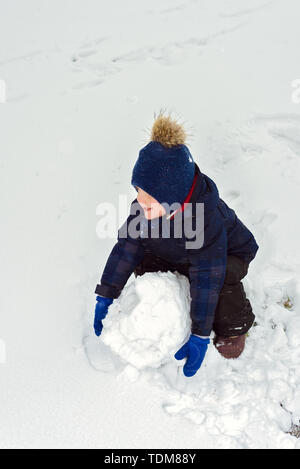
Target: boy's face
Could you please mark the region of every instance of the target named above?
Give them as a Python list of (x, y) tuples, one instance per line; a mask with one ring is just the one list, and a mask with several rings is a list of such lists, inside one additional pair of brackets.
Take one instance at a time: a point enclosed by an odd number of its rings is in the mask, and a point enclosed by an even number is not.
[(155, 199), (146, 192), (140, 188), (136, 188), (138, 189), (138, 193), (137, 200), (139, 204), (140, 204), (144, 211), (145, 217), (146, 219), (151, 220), (162, 216), (166, 214), (166, 211), (164, 207)]

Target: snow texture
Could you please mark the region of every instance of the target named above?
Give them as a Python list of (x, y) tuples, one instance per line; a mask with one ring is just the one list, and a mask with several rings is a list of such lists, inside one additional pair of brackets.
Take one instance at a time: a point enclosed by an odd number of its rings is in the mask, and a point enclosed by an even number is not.
[[(101, 0), (14, 0), (1, 3), (0, 28), (0, 74), (1, 91), (0, 108), (0, 209), (1, 217), (0, 246), (0, 345), (0, 448), (300, 448), (300, 440), (296, 438), (300, 415), (300, 265), (298, 204), (300, 187), (300, 139), (299, 0), (263, 0), (138, 0), (105, 2)], [(130, 186), (131, 171), (141, 147), (147, 143), (154, 114), (164, 106), (184, 122), (189, 135), (188, 147), (201, 170), (216, 181), (221, 195), (254, 234), (260, 249), (243, 284), (256, 314), (256, 324), (249, 333), (244, 354), (237, 360), (224, 360), (212, 344), (197, 376), (187, 380), (173, 354), (184, 340), (188, 329), (188, 298), (186, 281), (171, 274), (131, 278), (120, 299), (113, 304), (100, 340), (93, 333), (94, 290), (116, 238), (119, 221), (113, 226), (111, 239), (99, 239), (96, 234), (100, 202), (117, 205), (119, 193), (133, 200), (136, 192)]]
[(125, 288), (120, 298), (114, 302), (104, 323), (103, 341), (123, 361), (123, 376), (133, 383), (143, 374), (150, 384), (158, 386), (165, 391), (164, 410), (171, 415), (181, 415), (197, 425), (201, 425), (202, 432), (212, 437), (218, 447), (249, 448), (264, 448), (275, 445), (282, 448), (293, 448), (293, 439), (288, 433), (300, 419), (300, 365), (299, 316), (292, 303), (299, 294), (299, 285), (288, 281), (284, 288), (277, 286), (265, 290), (269, 298), (269, 305), (255, 306), (258, 314), (254, 328), (250, 332), (244, 354), (238, 360), (226, 360), (211, 346), (200, 370), (195, 377), (187, 379), (183, 376), (182, 365), (178, 365), (173, 356), (189, 335), (189, 294), (187, 278), (170, 273), (149, 273), (138, 278)]
[(103, 342), (107, 345), (125, 361), (140, 370), (148, 367), (157, 368), (163, 364), (170, 361), (171, 354), (177, 351), (179, 344), (183, 344), (189, 336), (191, 328), (191, 322), (189, 314), (190, 303), (189, 290), (189, 283), (186, 277), (181, 276), (170, 273), (147, 273), (125, 288), (120, 298), (113, 303), (104, 322), (104, 331), (102, 337)]

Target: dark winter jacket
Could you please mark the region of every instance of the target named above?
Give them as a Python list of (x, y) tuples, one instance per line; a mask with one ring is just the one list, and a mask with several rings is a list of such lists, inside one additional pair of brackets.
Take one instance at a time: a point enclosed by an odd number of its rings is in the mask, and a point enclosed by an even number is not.
[[(210, 335), (214, 319), (214, 314), (219, 298), (219, 294), (224, 282), (228, 255), (234, 255), (249, 263), (255, 258), (258, 246), (252, 234), (238, 218), (235, 213), (219, 196), (218, 190), (214, 182), (196, 167), (197, 179), (195, 187), (191, 197), (189, 210), (187, 214), (193, 227), (196, 227), (197, 220), (196, 203), (204, 203), (204, 241), (202, 247), (195, 249), (187, 248), (184, 234), (181, 238), (175, 237), (175, 230), (176, 216), (170, 220), (170, 238), (163, 238), (160, 218), (155, 221), (160, 224), (158, 237), (143, 237), (144, 228), (147, 224), (150, 233), (151, 221), (147, 221), (144, 217), (139, 225), (139, 235), (136, 239), (130, 236), (123, 238), (124, 226), (119, 230), (118, 240), (111, 253), (106, 264), (101, 280), (101, 285), (97, 285), (96, 293), (105, 297), (117, 298), (120, 294), (128, 279), (143, 258), (145, 252), (153, 254), (175, 264), (189, 264), (191, 304), (192, 333), (204, 336)], [(132, 210), (126, 222), (125, 227), (135, 218), (136, 212)], [(131, 207), (136, 206), (136, 199)]]

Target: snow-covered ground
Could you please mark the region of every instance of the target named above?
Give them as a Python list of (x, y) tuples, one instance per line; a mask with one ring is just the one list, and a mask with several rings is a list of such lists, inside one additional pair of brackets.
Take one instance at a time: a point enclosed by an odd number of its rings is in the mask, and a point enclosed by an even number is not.
[[(47, 448), (300, 448), (299, 440), (286, 432), (300, 420), (300, 269), (298, 206), (300, 175), (300, 144), (299, 59), (299, 2), (295, 0), (113, 0), (107, 3), (102, 0), (2, 0), (0, 20), (0, 83), (6, 82), (7, 102), (0, 105), (0, 202), (1, 214), (0, 249), (0, 448)], [(190, 135), (188, 145), (201, 170), (216, 180), (221, 196), (255, 234), (260, 250), (244, 283), (258, 320), (251, 331), (242, 358), (226, 362), (211, 345), (200, 373), (190, 380), (183, 379), (181, 365), (172, 358), (167, 329), (157, 320), (157, 329), (168, 349), (158, 348), (154, 328), (146, 329), (153, 352), (152, 356), (144, 342), (133, 345), (134, 334), (140, 334), (147, 309), (135, 303), (139, 293), (151, 288), (153, 279), (144, 277), (141, 288), (133, 279), (118, 302), (110, 308), (121, 308), (128, 316), (112, 323), (108, 317), (102, 342), (92, 335), (94, 289), (115, 240), (96, 237), (96, 207), (103, 202), (117, 203), (119, 194), (135, 196), (130, 184), (130, 173), (140, 148), (147, 142), (154, 113), (164, 106), (182, 119)], [(178, 293), (187, 286), (172, 275), (157, 277), (158, 287), (146, 306), (156, 320), (162, 307), (174, 323), (175, 339), (181, 342), (187, 322), (178, 330), (178, 320), (188, 321), (186, 298)], [(175, 289), (174, 310), (159, 301), (161, 291), (170, 288)], [(117, 344), (126, 352), (121, 361)], [(113, 333), (119, 338), (111, 345)]]

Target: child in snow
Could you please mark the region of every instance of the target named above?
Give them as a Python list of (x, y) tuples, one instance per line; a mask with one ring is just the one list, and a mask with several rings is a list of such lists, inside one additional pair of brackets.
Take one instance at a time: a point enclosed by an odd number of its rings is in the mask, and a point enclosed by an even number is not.
[[(201, 171), (193, 159), (186, 144), (186, 134), (182, 126), (175, 120), (160, 113), (153, 124), (150, 142), (140, 150), (138, 159), (133, 170), (131, 183), (137, 191), (137, 199), (133, 202), (131, 212), (125, 224), (119, 231), (118, 240), (107, 261), (100, 283), (96, 288), (97, 300), (94, 326), (96, 335), (100, 336), (102, 329), (102, 321), (114, 299), (118, 298), (132, 272), (137, 276), (149, 272), (165, 271), (177, 272), (188, 277), (190, 282), (191, 310), (192, 329), (188, 342), (175, 354), (177, 360), (187, 359), (183, 369), (185, 376), (193, 376), (201, 366), (210, 340), (212, 329), (215, 333), (213, 342), (219, 353), (226, 358), (237, 358), (244, 350), (246, 334), (253, 324), (255, 317), (241, 281), (247, 275), (249, 264), (257, 254), (258, 246), (252, 234), (232, 210), (220, 197), (215, 183)], [(184, 229), (179, 237), (175, 225), (191, 222), (193, 237), (196, 233), (203, 232), (202, 244), (189, 242)], [(137, 206), (142, 214), (140, 221), (136, 226), (138, 232), (135, 236), (130, 228), (137, 215), (133, 208)], [(163, 230), (163, 222), (167, 224), (169, 229), (167, 237)], [(173, 203), (179, 204), (179, 209), (172, 210)], [(156, 225), (156, 232), (152, 236), (153, 226)], [(204, 207), (204, 211), (198, 210), (199, 206)]]

